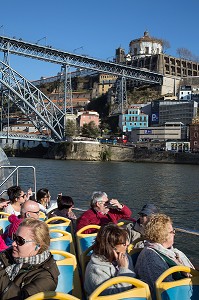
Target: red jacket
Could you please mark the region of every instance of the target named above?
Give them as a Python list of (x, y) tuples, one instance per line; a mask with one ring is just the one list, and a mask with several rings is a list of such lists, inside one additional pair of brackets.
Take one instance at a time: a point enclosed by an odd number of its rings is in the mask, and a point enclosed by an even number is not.
[[(112, 209), (105, 215), (100, 212), (95, 211), (94, 209), (90, 209), (85, 212), (81, 215), (77, 221), (77, 231), (84, 227), (84, 226), (91, 225), (97, 225), (101, 226), (108, 223), (112, 222), (116, 224), (120, 219), (129, 219), (132, 213), (130, 209), (126, 206), (125, 207), (125, 204), (121, 210)], [(83, 232), (87, 234), (89, 233), (92, 233), (96, 231), (96, 229), (89, 229)]]

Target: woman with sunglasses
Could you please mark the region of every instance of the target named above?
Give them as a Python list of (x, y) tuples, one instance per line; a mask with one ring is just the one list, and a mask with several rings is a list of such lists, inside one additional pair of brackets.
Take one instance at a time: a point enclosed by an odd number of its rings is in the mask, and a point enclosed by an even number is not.
[[(173, 247), (175, 234), (175, 229), (173, 228), (172, 221), (170, 217), (164, 214), (155, 214), (150, 217), (148, 222), (145, 227), (144, 235), (146, 240), (144, 249), (140, 253), (137, 260), (135, 267), (135, 271), (139, 278), (145, 282), (148, 283), (151, 290), (153, 300), (156, 299), (155, 294), (155, 290), (154, 286), (155, 282), (161, 274), (169, 268), (178, 265), (182, 265), (194, 268), (192, 264), (183, 252)], [(165, 281), (173, 281), (182, 278), (182, 276), (188, 276), (188, 274), (181, 274), (175, 273), (174, 277), (168, 276)]]
[(8, 206), (4, 208), (4, 211), (9, 214), (14, 214), (17, 216), (21, 215), (20, 214), (21, 206), (27, 199), (27, 196), (21, 188), (20, 186), (12, 186), (8, 188), (7, 193), (9, 198), (10, 204), (8, 204)]
[[(87, 293), (89, 295), (101, 284), (111, 278), (122, 275), (125, 276), (135, 277), (132, 261), (126, 252), (129, 244), (128, 239), (128, 234), (126, 230), (113, 223), (110, 223), (101, 227), (98, 232), (95, 242), (93, 246), (93, 253), (89, 262), (86, 269), (84, 286)], [(105, 290), (101, 295), (108, 295), (121, 292), (130, 289), (132, 286), (126, 283), (121, 283), (110, 287)]]
[(13, 242), (12, 247), (0, 253), (0, 300), (17, 299), (24, 299), (39, 292), (50, 291), (54, 291), (57, 285), (59, 272), (55, 260), (48, 250), (50, 243), (49, 229), (45, 222), (35, 219), (30, 218), (26, 219), (20, 224), (16, 234), (13, 234)]

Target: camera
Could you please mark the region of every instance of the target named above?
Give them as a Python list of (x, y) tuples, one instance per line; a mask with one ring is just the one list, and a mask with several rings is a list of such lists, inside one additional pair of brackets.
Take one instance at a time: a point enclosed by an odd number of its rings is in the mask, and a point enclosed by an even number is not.
[(106, 202), (105, 206), (110, 209), (118, 209), (117, 206), (114, 205), (110, 203), (110, 201), (109, 201), (107, 202)]

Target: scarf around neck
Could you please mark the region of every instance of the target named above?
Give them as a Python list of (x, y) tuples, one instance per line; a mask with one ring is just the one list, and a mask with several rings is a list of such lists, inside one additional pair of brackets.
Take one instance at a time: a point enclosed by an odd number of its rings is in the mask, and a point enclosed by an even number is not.
[(152, 243), (146, 240), (145, 245), (146, 246), (155, 250), (156, 250), (166, 256), (172, 260), (178, 265), (183, 265), (195, 269), (193, 265), (183, 252), (182, 252), (176, 248), (171, 247), (171, 248), (168, 249), (162, 246), (161, 244), (157, 243)]
[(5, 268), (5, 270), (11, 281), (13, 281), (15, 277), (16, 277), (23, 265), (24, 264), (35, 265), (43, 263), (46, 259), (47, 260), (50, 255), (50, 252), (47, 250), (42, 253), (43, 254), (39, 254), (32, 256), (28, 257), (24, 257), (14, 258), (15, 263)]

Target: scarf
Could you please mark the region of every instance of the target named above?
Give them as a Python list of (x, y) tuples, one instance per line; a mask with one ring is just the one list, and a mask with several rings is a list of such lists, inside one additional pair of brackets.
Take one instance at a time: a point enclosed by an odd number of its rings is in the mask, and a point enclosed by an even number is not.
[(24, 264), (35, 265), (43, 263), (50, 255), (50, 253), (47, 249), (47, 251), (44, 251), (42, 254), (38, 254), (33, 256), (28, 257), (24, 257), (14, 258), (15, 263), (5, 268), (5, 270), (7, 274), (8, 275), (10, 280), (13, 281), (15, 277), (16, 277), (23, 265)]
[(170, 259), (174, 261), (177, 265), (183, 265), (195, 269), (191, 262), (190, 261), (183, 252), (182, 252), (176, 248), (171, 247), (171, 248), (168, 249), (162, 246), (161, 244), (157, 243), (153, 243), (146, 241), (145, 243), (145, 247), (146, 246), (155, 250), (156, 250), (166, 256)]

